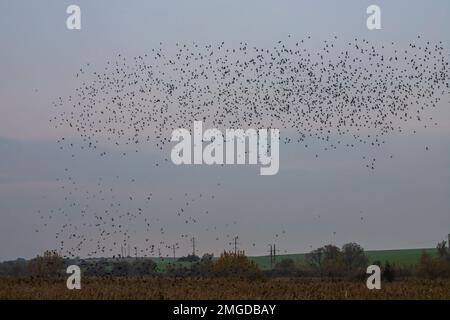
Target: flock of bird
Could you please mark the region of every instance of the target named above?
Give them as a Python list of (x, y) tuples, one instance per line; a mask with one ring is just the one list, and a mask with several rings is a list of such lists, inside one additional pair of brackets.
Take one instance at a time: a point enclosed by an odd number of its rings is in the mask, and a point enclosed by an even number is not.
[[(286, 40), (278, 41), (270, 47), (256, 47), (244, 41), (233, 47), (221, 42), (214, 44), (175, 44), (169, 48), (161, 44), (147, 53), (130, 58), (119, 54), (100, 69), (95, 69), (88, 63), (75, 74), (80, 84), (70, 96), (57, 98), (54, 103), (55, 115), (50, 121), (55, 129), (63, 128), (71, 130), (79, 137), (79, 141), (63, 137), (58, 140), (61, 148), (69, 150), (74, 158), (79, 146), (83, 151), (90, 150), (103, 157), (108, 155), (100, 146), (109, 145), (125, 157), (128, 153), (157, 148), (168, 163), (171, 132), (178, 127), (192, 130), (194, 120), (203, 120), (204, 127), (225, 128), (280, 128), (284, 143), (297, 143), (307, 148), (318, 142), (326, 150), (334, 150), (340, 147), (355, 148), (361, 145), (372, 148), (382, 147), (390, 133), (415, 131), (418, 126), (426, 128), (437, 125), (431, 113), (449, 93), (449, 55), (441, 42), (432, 43), (419, 37), (407, 45), (385, 44), (376, 46), (363, 39), (341, 40), (334, 36), (319, 46), (308, 37), (300, 41), (288, 36)], [(146, 206), (155, 198), (152, 192), (140, 197), (132, 195), (127, 199), (118, 200), (113, 188), (99, 180), (96, 193), (79, 189), (67, 168), (61, 182), (68, 192), (66, 209), (61, 208), (41, 217), (44, 221), (57, 213), (67, 219), (56, 235), (62, 252), (69, 257), (84, 254), (88, 257), (117, 255), (118, 247), (129, 246), (134, 234), (129, 227), (138, 219), (146, 234), (151, 232), (150, 228), (159, 224), (148, 215)], [(214, 192), (222, 187), (219, 181), (215, 187), (202, 194), (185, 193), (175, 214), (187, 224), (197, 223), (201, 217), (186, 214), (190, 205), (203, 199), (214, 199)], [(179, 247), (181, 241), (189, 241), (191, 235), (187, 233), (172, 243), (161, 241), (150, 243), (150, 237), (145, 237), (144, 246), (135, 252), (140, 255), (162, 255), (161, 248), (168, 252)], [(87, 222), (80, 225), (73, 223), (68, 208), (74, 208)], [(100, 212), (90, 209), (89, 202), (95, 200), (103, 203), (104, 210)], [(376, 158), (364, 156), (367, 168), (374, 169)], [(71, 196), (75, 193), (82, 194), (86, 203), (73, 202)], [(165, 228), (155, 227), (153, 233), (164, 234)], [(120, 243), (110, 239), (117, 239), (117, 234), (123, 238)], [(230, 239), (234, 236), (229, 232), (224, 238)], [(143, 205), (131, 209), (137, 202)], [(167, 201), (176, 201), (168, 196)], [(207, 229), (217, 230), (216, 226)]]

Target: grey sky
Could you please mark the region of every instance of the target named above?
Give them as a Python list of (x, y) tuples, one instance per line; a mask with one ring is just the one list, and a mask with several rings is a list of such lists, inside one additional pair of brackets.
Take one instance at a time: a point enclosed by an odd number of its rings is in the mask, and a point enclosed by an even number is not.
[[(316, 160), (313, 151), (306, 151), (295, 144), (280, 147), (280, 172), (274, 177), (260, 177), (258, 168), (186, 168), (167, 165), (157, 169), (151, 165), (156, 158), (169, 156), (151, 150), (123, 159), (112, 156), (105, 160), (87, 152), (80, 152), (74, 160), (69, 153), (59, 150), (55, 142), (60, 136), (76, 139), (73, 133), (54, 130), (48, 121), (55, 112), (50, 103), (58, 97), (70, 94), (77, 85), (74, 75), (82, 64), (100, 65), (119, 53), (129, 57), (149, 51), (160, 43), (193, 42), (206, 43), (224, 41), (231, 44), (246, 41), (259, 46), (270, 46), (289, 35), (300, 38), (310, 35), (317, 43), (337, 34), (343, 40), (363, 37), (376, 43), (393, 42), (406, 44), (420, 34), (426, 39), (441, 41), (449, 49), (450, 5), (447, 1), (171, 1), (2, 1), (0, 7), (0, 260), (34, 256), (46, 249), (58, 247), (54, 235), (62, 218), (42, 231), (38, 210), (45, 211), (61, 209), (70, 212), (57, 178), (66, 177), (64, 169), (69, 167), (80, 191), (96, 190), (99, 177), (106, 180), (120, 174), (123, 180), (112, 182), (119, 198), (131, 192), (152, 192), (157, 196), (148, 214), (167, 230), (164, 235), (152, 234), (152, 241), (181, 242), (179, 254), (187, 254), (190, 242), (179, 238), (180, 234), (196, 235), (200, 252), (218, 252), (228, 247), (229, 235), (239, 235), (242, 248), (252, 255), (265, 254), (269, 243), (276, 242), (278, 247), (289, 252), (304, 252), (329, 242), (337, 244), (354, 241), (369, 249), (432, 247), (450, 231), (450, 150), (448, 140), (450, 136), (450, 114), (448, 96), (438, 107), (434, 115), (440, 126), (427, 130), (419, 130), (417, 135), (391, 135), (386, 145), (377, 152), (377, 169), (368, 171), (360, 160), (365, 151), (345, 149), (324, 153)], [(185, 224), (172, 216), (177, 206), (167, 198), (182, 199), (184, 193), (199, 194), (216, 193), (216, 199), (194, 204), (193, 211), (209, 210), (210, 214), (197, 224)], [(66, 6), (77, 3), (82, 9), (82, 31), (68, 31), (65, 26)], [(380, 4), (382, 11), (382, 31), (367, 31), (365, 8), (372, 3)], [(129, 227), (138, 230), (133, 245), (145, 246), (137, 224)], [(104, 207), (100, 201), (89, 204), (100, 211)], [(136, 183), (130, 185), (124, 177), (136, 178)], [(218, 180), (222, 183), (220, 190), (215, 190)]]

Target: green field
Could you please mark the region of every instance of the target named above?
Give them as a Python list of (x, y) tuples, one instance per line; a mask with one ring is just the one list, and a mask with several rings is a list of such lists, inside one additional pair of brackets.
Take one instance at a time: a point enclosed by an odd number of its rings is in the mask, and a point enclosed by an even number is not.
[(419, 260), (421, 255), (425, 250), (429, 254), (433, 256), (437, 255), (437, 248), (425, 248), (423, 249), (413, 249), (391, 250), (386, 250), (368, 251), (367, 254), (369, 258), (370, 262), (379, 261), (383, 262), (388, 261), (391, 263), (394, 263), (398, 265), (411, 265), (416, 264)]
[[(422, 249), (409, 249), (387, 250), (378, 250), (366, 251), (370, 263), (377, 261), (384, 263), (388, 260), (391, 264), (407, 266), (413, 265), (417, 263), (423, 251), (433, 255), (437, 253), (435, 248), (424, 248)], [(158, 265), (158, 270), (164, 270), (168, 264), (172, 264), (175, 263), (180, 265), (189, 266), (190, 262), (176, 262), (176, 259), (172, 258), (156, 258), (155, 261)], [(260, 269), (265, 270), (270, 270), (270, 256), (253, 256), (249, 258), (257, 263)], [(299, 254), (286, 254), (277, 256), (276, 261), (280, 261), (284, 259), (289, 258), (299, 263), (303, 263), (306, 255), (303, 253)]]
[[(387, 250), (381, 250), (365, 251), (370, 263), (377, 261), (381, 261), (383, 264), (387, 261), (392, 264), (401, 265), (412, 265), (416, 264), (419, 260), (423, 250), (432, 255), (436, 255), (436, 248), (425, 248), (423, 249), (409, 249)], [(262, 270), (270, 270), (270, 256), (257, 256), (255, 257), (249, 257), (255, 261)], [(296, 262), (300, 263), (304, 262), (305, 254), (287, 254), (278, 256), (276, 261), (280, 261), (283, 259), (290, 258)]]

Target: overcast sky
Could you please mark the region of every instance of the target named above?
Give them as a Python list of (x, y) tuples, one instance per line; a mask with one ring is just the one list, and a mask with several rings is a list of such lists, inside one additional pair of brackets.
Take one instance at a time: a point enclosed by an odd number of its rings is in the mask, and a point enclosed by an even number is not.
[[(450, 232), (450, 103), (448, 95), (436, 108), (434, 115), (440, 125), (426, 130), (417, 127), (417, 134), (396, 134), (388, 137), (386, 145), (372, 154), (377, 157), (377, 169), (368, 171), (361, 159), (365, 151), (343, 149), (323, 154), (316, 160), (314, 144), (308, 152), (294, 144), (280, 147), (280, 173), (269, 177), (260, 176), (258, 167), (190, 168), (167, 165), (157, 168), (150, 164), (169, 155), (148, 150), (124, 159), (119, 156), (120, 151), (105, 147), (112, 154), (106, 160), (88, 152), (80, 152), (74, 160), (69, 153), (59, 150), (56, 142), (61, 136), (78, 141), (74, 132), (56, 130), (48, 123), (55, 111), (51, 104), (57, 97), (70, 95), (78, 84), (74, 76), (82, 64), (101, 65), (119, 53), (129, 57), (149, 52), (161, 42), (237, 43), (247, 41), (262, 47), (270, 46), (289, 35), (300, 39), (310, 35), (318, 43), (335, 35), (344, 40), (362, 37), (375, 43), (394, 42), (405, 45), (419, 35), (431, 41), (443, 41), (443, 46), (450, 49), (450, 1), (294, 1), (76, 1), (0, 1), (0, 260), (32, 257), (46, 249), (59, 248), (55, 236), (59, 225), (68, 219), (85, 233), (78, 216), (70, 217), (71, 211), (58, 179), (67, 178), (66, 167), (78, 187), (72, 197), (100, 212), (105, 205), (98, 201), (87, 202), (82, 192), (98, 190), (99, 178), (106, 189), (113, 184), (117, 198), (126, 197), (131, 191), (135, 194), (152, 192), (156, 198), (146, 213), (154, 222), (155, 228), (164, 227), (165, 234), (152, 234), (151, 243), (180, 241), (179, 255), (188, 253), (190, 246), (187, 238), (180, 238), (180, 234), (197, 237), (199, 252), (218, 252), (228, 248), (232, 237), (238, 235), (241, 248), (251, 255), (267, 254), (268, 243), (275, 243), (282, 252), (304, 252), (330, 242), (339, 245), (353, 240), (367, 249), (418, 248), (433, 247)], [(205, 199), (192, 205), (192, 214), (209, 210), (196, 224), (187, 224), (174, 218), (174, 213), (185, 195), (214, 194), (215, 199)], [(370, 31), (366, 28), (366, 7), (375, 2), (382, 8), (382, 30)], [(82, 29), (77, 31), (66, 30), (66, 6), (77, 3), (82, 9)], [(52, 211), (63, 211), (68, 214), (43, 227), (41, 215)], [(129, 228), (138, 230), (131, 246), (146, 246), (138, 227), (130, 223)], [(164, 255), (171, 252), (161, 247)]]

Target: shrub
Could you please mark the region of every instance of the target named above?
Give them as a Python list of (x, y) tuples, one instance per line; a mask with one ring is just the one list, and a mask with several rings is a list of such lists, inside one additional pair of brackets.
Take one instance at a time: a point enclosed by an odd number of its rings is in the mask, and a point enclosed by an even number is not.
[(112, 268), (111, 275), (115, 276), (124, 277), (125, 277), (131, 274), (131, 264), (128, 262), (124, 260), (120, 260), (118, 261), (114, 261), (112, 264)]
[(235, 253), (224, 252), (217, 261), (214, 262), (212, 266), (212, 274), (217, 277), (221, 277), (242, 278), (254, 280), (260, 279), (264, 276), (261, 271), (258, 267), (255, 262), (247, 258), (244, 254), (240, 253), (235, 254)]
[(295, 260), (293, 260), (289, 258), (285, 258), (276, 264), (274, 270), (274, 274), (276, 275), (285, 276), (289, 276), (296, 275), (298, 270), (298, 269), (294, 261)]
[(191, 271), (193, 276), (202, 277), (206, 277), (210, 276), (212, 272), (213, 260), (213, 254), (204, 254), (200, 260), (192, 265), (191, 266)]
[(446, 278), (450, 278), (450, 264), (448, 260), (444, 257), (432, 257), (427, 252), (423, 252), (419, 261), (417, 268), (417, 273), (419, 277), (430, 279)]
[(355, 243), (348, 243), (343, 245), (342, 249), (343, 259), (346, 267), (348, 271), (359, 271), (366, 268), (368, 264), (368, 259), (365, 253), (363, 248), (359, 245)]
[(393, 282), (395, 279), (396, 274), (395, 269), (388, 261), (386, 261), (384, 266), (382, 269), (382, 279), (387, 281), (388, 282)]
[(322, 271), (323, 274), (331, 278), (344, 277), (342, 276), (348, 275), (343, 255), (340, 252), (335, 255), (334, 255), (329, 258), (324, 259)]
[(436, 248), (439, 257), (444, 258), (448, 256), (449, 254), (446, 244), (446, 241), (441, 241), (443, 242), (438, 243)]
[(145, 276), (152, 275), (156, 273), (157, 265), (154, 261), (148, 258), (140, 258), (142, 259), (137, 259), (132, 262), (131, 267), (131, 274), (134, 276)]
[(53, 278), (61, 276), (64, 272), (64, 259), (55, 251), (45, 251), (43, 256), (39, 256), (29, 261), (28, 266), (28, 274), (34, 277)]

